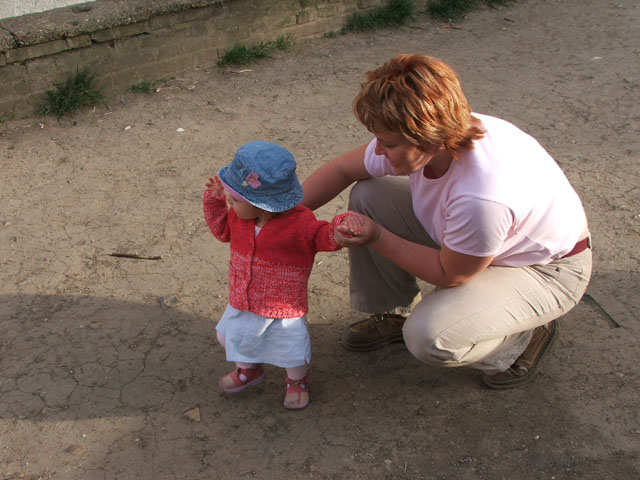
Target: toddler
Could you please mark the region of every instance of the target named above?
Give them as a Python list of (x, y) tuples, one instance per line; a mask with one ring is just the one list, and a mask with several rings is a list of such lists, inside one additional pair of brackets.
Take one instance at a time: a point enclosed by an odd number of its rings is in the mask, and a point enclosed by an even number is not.
[(235, 362), (236, 368), (219, 379), (222, 392), (236, 393), (263, 381), (265, 374), (262, 364), (269, 363), (286, 369), (284, 407), (290, 409), (305, 408), (309, 401), (309, 367), (311, 350), (306, 318), (308, 308), (307, 285), (316, 252), (341, 249), (334, 239), (334, 229), (344, 215), (337, 216), (331, 223), (318, 220), (309, 209), (299, 204), (303, 194), (296, 172), (296, 162), (289, 151), (273, 143), (255, 140), (240, 147), (230, 164), (221, 168), (215, 178), (209, 178), (203, 198), (205, 219), (213, 235), (222, 242), (230, 242), (229, 285), (229, 302), (216, 328), (218, 341), (224, 346), (227, 360)]

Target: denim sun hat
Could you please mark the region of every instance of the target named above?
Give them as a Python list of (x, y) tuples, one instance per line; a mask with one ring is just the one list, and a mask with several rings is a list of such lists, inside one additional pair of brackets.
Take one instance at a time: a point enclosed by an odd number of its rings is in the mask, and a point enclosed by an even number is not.
[(299, 204), (303, 196), (303, 191), (296, 173), (296, 163), (292, 154), (284, 148), (274, 143), (263, 141), (254, 141), (242, 145), (236, 153), (230, 165), (224, 166), (217, 172), (221, 182), (239, 194), (251, 204), (261, 209), (271, 212), (282, 212), (290, 209)]

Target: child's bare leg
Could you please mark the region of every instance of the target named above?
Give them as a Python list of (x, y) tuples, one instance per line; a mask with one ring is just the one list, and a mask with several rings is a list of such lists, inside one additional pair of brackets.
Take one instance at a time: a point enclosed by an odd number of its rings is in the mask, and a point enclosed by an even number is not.
[(306, 407), (309, 402), (309, 388), (308, 369), (307, 365), (299, 365), (301, 366), (286, 368), (287, 375), (285, 396), (283, 404), (286, 409), (300, 409)]
[(238, 362), (234, 362), (236, 363), (236, 367), (240, 369), (251, 369), (256, 367), (260, 365), (258, 364), (252, 363)]
[(287, 377), (293, 380), (297, 380), (301, 379), (306, 376), (308, 368), (307, 365), (301, 365), (301, 366), (286, 368)]
[[(264, 379), (264, 370), (260, 364), (241, 362), (236, 362), (236, 369), (221, 377), (219, 381), (219, 386), (222, 391), (226, 393), (236, 393), (241, 391), (250, 386), (260, 384)], [(218, 341), (224, 348), (225, 344), (225, 338), (220, 332), (216, 332)]]

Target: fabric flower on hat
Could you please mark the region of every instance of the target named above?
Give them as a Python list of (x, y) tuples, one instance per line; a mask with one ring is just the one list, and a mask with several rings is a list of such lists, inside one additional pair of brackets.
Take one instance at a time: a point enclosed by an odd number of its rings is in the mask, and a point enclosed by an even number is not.
[(255, 172), (251, 172), (246, 178), (246, 183), (250, 186), (255, 189), (261, 186), (261, 182), (259, 180), (259, 175)]

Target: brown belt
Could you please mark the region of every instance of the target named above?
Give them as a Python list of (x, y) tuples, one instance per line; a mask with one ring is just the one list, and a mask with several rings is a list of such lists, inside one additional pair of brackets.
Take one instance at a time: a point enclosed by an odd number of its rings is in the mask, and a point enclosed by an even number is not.
[(579, 253), (590, 247), (590, 239), (591, 238), (587, 237), (577, 242), (571, 251), (560, 258), (563, 258), (569, 257)]

